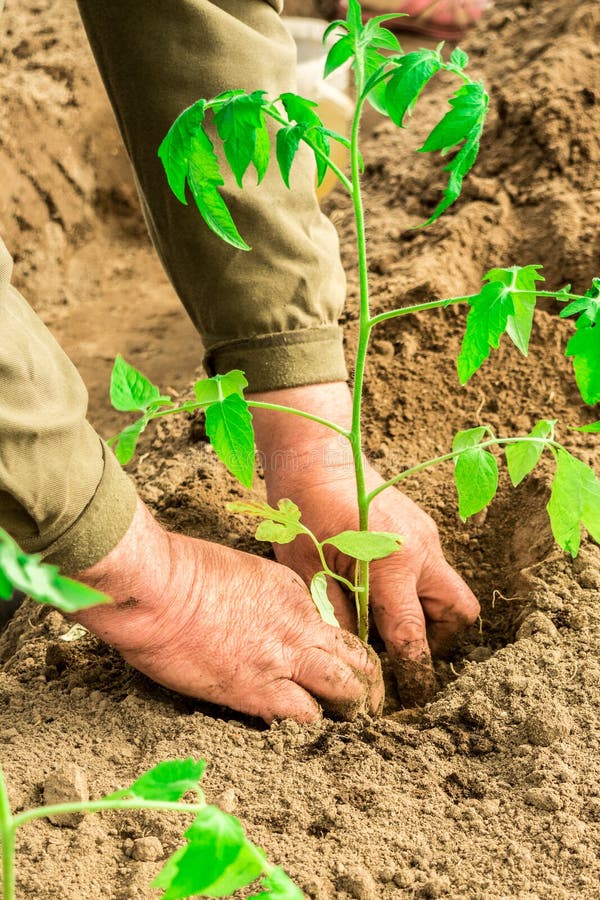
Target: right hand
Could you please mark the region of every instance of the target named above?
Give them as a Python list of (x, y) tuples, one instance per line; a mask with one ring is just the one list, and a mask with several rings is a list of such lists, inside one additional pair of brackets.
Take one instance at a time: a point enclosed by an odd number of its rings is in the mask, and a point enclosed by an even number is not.
[(164, 531), (139, 500), (135, 517), (126, 535), (106, 558), (75, 577), (111, 595), (115, 603), (80, 612), (76, 618), (87, 628), (114, 646), (132, 666), (170, 689), (271, 721), (288, 717), (308, 723), (321, 717), (321, 706), (349, 719), (361, 712), (376, 713), (382, 705), (384, 690), (377, 655), (354, 635), (323, 623), (304, 584), (296, 574), (283, 565), (208, 542)]

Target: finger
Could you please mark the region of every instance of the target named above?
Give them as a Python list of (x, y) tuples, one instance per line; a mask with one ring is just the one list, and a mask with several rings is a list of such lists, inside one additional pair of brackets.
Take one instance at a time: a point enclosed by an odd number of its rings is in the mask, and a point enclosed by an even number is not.
[(431, 652), (436, 655), (442, 653), (461, 630), (475, 622), (480, 612), (480, 607), (476, 597), (460, 576), (442, 557), (437, 564), (424, 572), (418, 584), (420, 598), (428, 624), (427, 630)]
[(363, 673), (353, 668), (333, 653), (314, 647), (305, 651), (297, 658), (292, 678), (295, 682), (320, 700), (326, 710), (346, 720), (352, 720), (363, 711), (375, 713), (380, 701), (379, 698), (373, 698), (370, 684)]
[(371, 605), (377, 626), (387, 648), (397, 681), (400, 700), (406, 706), (423, 705), (431, 698), (435, 685), (435, 678), (427, 636), (425, 616), (416, 589), (416, 579), (409, 572), (396, 573), (388, 567), (383, 578), (373, 579)]
[(291, 719), (304, 724), (315, 722), (322, 718), (322, 710), (316, 700), (305, 690), (294, 682), (286, 679), (282, 679), (273, 685), (269, 692), (258, 698), (256, 706), (253, 710), (245, 709), (240, 710), (262, 718), (269, 724), (276, 720)]
[(380, 661), (378, 656), (372, 647), (366, 644), (355, 635), (347, 631), (340, 629), (333, 634), (333, 642), (331, 649), (339, 658), (364, 678), (369, 686), (372, 697), (372, 705), (376, 708), (383, 703), (384, 695), (384, 687)]

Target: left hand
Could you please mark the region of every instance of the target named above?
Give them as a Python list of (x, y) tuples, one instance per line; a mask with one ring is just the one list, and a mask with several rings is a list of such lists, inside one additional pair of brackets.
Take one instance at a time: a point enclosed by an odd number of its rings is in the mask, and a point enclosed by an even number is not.
[[(433, 692), (434, 678), (431, 656), (441, 650), (461, 629), (475, 621), (479, 613), (479, 604), (468, 586), (445, 559), (434, 520), (399, 491), (391, 487), (380, 494), (371, 504), (369, 524), (371, 530), (394, 532), (404, 536), (403, 548), (392, 556), (371, 563), (370, 604), (374, 619), (394, 666), (403, 703), (425, 703)], [(287, 464), (264, 467), (268, 496), (272, 505), (285, 496), (292, 500), (301, 508), (303, 521), (321, 540), (345, 530), (358, 528), (354, 470), (347, 457), (340, 459), (341, 443), (322, 428), (292, 416), (261, 411), (256, 424), (259, 447), (272, 453), (275, 448), (287, 450), (277, 458)], [(341, 404), (347, 408), (347, 386), (337, 384), (312, 386), (271, 393), (268, 400), (298, 407), (340, 421), (330, 412)], [(320, 565), (315, 548), (308, 538), (302, 537), (287, 545), (274, 545), (277, 559), (296, 571), (308, 585)], [(356, 616), (353, 603), (339, 584), (330, 580), (328, 593), (342, 627), (356, 631)], [(332, 570), (354, 581), (354, 561), (329, 547), (328, 562)], [(382, 477), (368, 465), (367, 478), (369, 491), (382, 482)], [(263, 414), (277, 417), (268, 430), (262, 428)], [(292, 451), (298, 464), (293, 464)]]

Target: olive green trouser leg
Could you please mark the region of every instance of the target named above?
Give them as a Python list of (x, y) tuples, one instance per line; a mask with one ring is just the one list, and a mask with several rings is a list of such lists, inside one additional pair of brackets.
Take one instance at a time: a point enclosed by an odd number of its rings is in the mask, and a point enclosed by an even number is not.
[(86, 420), (87, 392), (76, 370), (38, 317), (10, 283), (13, 261), (0, 238), (0, 523), (27, 552), (42, 551), (47, 560), (58, 563), (69, 573), (80, 571), (102, 558), (116, 545), (129, 526), (135, 509), (136, 495), (132, 482)]
[[(195, 208), (181, 206), (170, 193), (155, 151), (178, 112), (202, 95), (211, 96), (228, 88), (265, 89), (274, 95), (293, 87), (293, 48), (274, 10), (263, 0), (224, 0), (218, 4), (199, 0), (79, 0), (82, 14), (135, 169), (150, 230), (168, 273), (204, 339), (209, 372), (244, 368), (254, 391), (345, 378), (340, 331), (336, 323), (343, 302), (344, 286), (335, 232), (319, 210), (313, 191), (313, 168), (308, 151), (294, 166), (290, 193), (273, 167), (261, 186), (240, 192), (229, 184), (225, 193), (238, 226), (253, 247), (251, 254), (231, 249), (208, 231)], [(12, 261), (0, 243), (0, 523), (27, 551), (40, 551), (72, 573), (99, 561), (115, 546), (130, 524), (135, 504), (134, 487), (85, 419), (87, 396), (80, 378), (51, 336), (10, 283)]]
[(224, 194), (239, 230), (253, 249), (245, 253), (224, 243), (206, 227), (192, 200), (186, 208), (171, 194), (156, 150), (178, 113), (201, 97), (209, 98), (227, 89), (266, 90), (271, 97), (295, 88), (295, 47), (273, 7), (261, 0), (78, 0), (83, 21), (117, 118), (135, 172), (152, 238), (171, 280), (202, 337), (207, 353), (205, 364), (210, 374), (239, 368), (245, 371), (252, 390), (274, 389), (308, 383), (344, 380), (346, 376), (338, 318), (344, 302), (345, 284), (334, 227), (320, 212), (314, 190), (314, 164), (306, 146), (292, 169), (291, 192), (283, 184), (274, 159), (262, 184), (256, 188), (251, 170), (246, 176), (242, 193), (228, 177)]

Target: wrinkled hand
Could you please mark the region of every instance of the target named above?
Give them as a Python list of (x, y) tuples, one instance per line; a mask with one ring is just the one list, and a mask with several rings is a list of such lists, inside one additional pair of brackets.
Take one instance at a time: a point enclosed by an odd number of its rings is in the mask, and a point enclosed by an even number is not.
[[(396, 671), (402, 701), (406, 704), (423, 703), (430, 697), (434, 682), (431, 655), (439, 652), (461, 629), (475, 621), (479, 613), (479, 605), (471, 590), (445, 559), (440, 545), (437, 528), (432, 519), (399, 490), (391, 487), (376, 498), (370, 507), (370, 529), (403, 534), (405, 543), (399, 552), (371, 564), (370, 594), (373, 617)], [(279, 418), (276, 439), (262, 432), (265, 443), (284, 440), (295, 450), (297, 465), (291, 457), (277, 457), (285, 463), (266, 468), (266, 481), (270, 504), (287, 496), (300, 507), (303, 521), (321, 540), (347, 529), (358, 529), (354, 469), (347, 459), (340, 462), (340, 444), (338, 438), (323, 437), (323, 430), (289, 416), (290, 422)], [(275, 545), (276, 559), (294, 569), (307, 584), (320, 566), (315, 547), (307, 537), (301, 537), (289, 545)], [(356, 630), (356, 613), (342, 587), (330, 579), (329, 596), (343, 627)], [(295, 395), (282, 398), (278, 402), (292, 403), (320, 415), (327, 415), (325, 404), (307, 406), (303, 391), (329, 392), (329, 416), (332, 391), (338, 390), (337, 384), (295, 389)], [(354, 581), (354, 561), (329, 547), (328, 562), (332, 570)], [(367, 471), (368, 490), (372, 490), (383, 481), (370, 466)], [(270, 402), (284, 392), (269, 395)], [(340, 387), (342, 404), (346, 387)]]
[(376, 714), (384, 697), (378, 657), (353, 635), (323, 623), (308, 592), (296, 574), (279, 564), (208, 542), (164, 532), (140, 501), (134, 520), (123, 540), (104, 560), (76, 577), (112, 596), (115, 603), (81, 612), (77, 618), (83, 625), (117, 648), (130, 664), (160, 684), (184, 694), (230, 707), (267, 720), (290, 717), (306, 723), (320, 718), (321, 712), (317, 697), (325, 708), (349, 719), (362, 711)]

